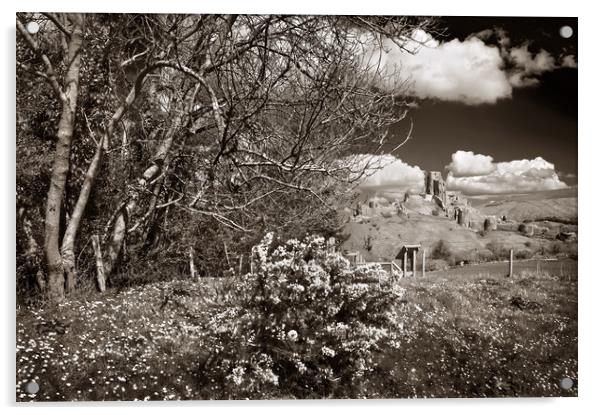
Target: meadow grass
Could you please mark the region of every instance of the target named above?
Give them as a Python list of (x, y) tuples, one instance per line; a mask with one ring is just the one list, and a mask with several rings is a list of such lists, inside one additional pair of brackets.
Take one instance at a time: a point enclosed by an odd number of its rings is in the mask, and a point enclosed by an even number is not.
[[(560, 277), (532, 272), (524, 272), (512, 278), (467, 272), (464, 276), (449, 278), (439, 276), (405, 279), (400, 282), (407, 290), (405, 313), (405, 348), (403, 353), (388, 354), (383, 357), (380, 367), (382, 382), (374, 382), (375, 392), (384, 397), (454, 397), (577, 396), (577, 278)], [(560, 388), (559, 383), (565, 376), (574, 380), (575, 386), (567, 391)]]
[[(577, 381), (577, 281), (545, 274), (526, 273), (510, 278), (468, 273), (464, 276), (445, 277), (440, 275), (404, 279), (399, 282), (406, 290), (403, 314), (405, 334), (401, 351), (382, 351), (376, 371), (369, 373), (365, 396), (375, 398), (434, 397), (561, 396), (577, 396), (577, 384), (568, 392), (559, 388), (559, 381), (566, 376)], [(206, 324), (228, 294), (228, 280), (203, 280), (199, 282), (185, 281), (160, 282), (85, 298), (73, 298), (58, 307), (25, 307), (17, 310), (16, 395), (18, 401), (149, 400), (212, 399), (221, 386), (203, 383), (203, 365), (213, 346), (205, 340)], [(37, 395), (26, 394), (24, 384), (33, 380), (39, 383), (41, 389)]]

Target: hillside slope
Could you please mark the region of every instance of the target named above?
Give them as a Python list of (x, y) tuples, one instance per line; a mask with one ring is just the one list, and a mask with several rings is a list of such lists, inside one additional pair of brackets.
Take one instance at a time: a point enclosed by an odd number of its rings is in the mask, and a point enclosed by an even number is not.
[[(560, 232), (577, 232), (577, 226), (568, 224), (540, 220), (544, 218), (555, 217), (571, 221), (576, 220), (577, 212), (576, 189), (563, 189), (564, 193), (554, 192), (541, 192), (537, 194), (507, 195), (498, 195), (469, 198), (470, 222), (477, 224), (471, 228), (457, 224), (454, 220), (444, 216), (445, 212), (432, 200), (428, 200), (418, 195), (411, 195), (393, 200), (385, 195), (376, 193), (358, 198), (353, 208), (347, 207), (341, 210), (342, 219), (345, 223), (340, 234), (342, 243), (340, 249), (344, 252), (359, 252), (367, 262), (388, 262), (395, 258), (404, 244), (419, 244), (427, 249), (427, 255), (441, 241), (445, 241), (451, 252), (456, 259), (471, 261), (475, 258), (482, 258), (492, 254), (492, 249), (498, 253), (512, 248), (517, 252), (541, 252), (554, 244), (556, 235)], [(519, 222), (526, 219), (534, 220), (533, 225), (548, 230), (532, 238), (518, 231)], [(509, 221), (503, 224), (498, 224), (498, 229), (482, 233), (485, 215), (495, 215), (498, 219), (505, 215)]]
[(481, 245), (477, 240), (477, 234), (469, 229), (460, 226), (445, 218), (415, 214), (411, 214), (408, 219), (397, 216), (388, 218), (380, 217), (373, 217), (360, 222), (349, 222), (344, 226), (343, 234), (349, 236), (342, 245), (343, 250), (360, 252), (367, 261), (388, 261), (394, 259), (403, 244), (421, 244), (428, 247), (434, 246), (441, 239), (448, 241), (457, 249), (470, 248)]
[(511, 200), (490, 202), (477, 208), (483, 213), (500, 217), (504, 215), (509, 219), (520, 221), (528, 219), (532, 220), (553, 217), (569, 220), (576, 220), (577, 216), (577, 197), (562, 198), (537, 200)]
[(530, 238), (514, 232), (500, 231), (493, 231), (481, 236), (478, 232), (459, 225), (444, 217), (410, 214), (409, 218), (397, 216), (389, 217), (382, 217), (376, 216), (367, 218), (360, 222), (349, 222), (345, 224), (342, 234), (346, 237), (341, 246), (341, 251), (360, 252), (366, 261), (388, 262), (395, 258), (403, 244), (420, 244), (430, 252), (437, 243), (443, 239), (449, 247), (451, 252), (459, 258), (470, 258), (475, 253), (481, 253), (487, 250), (487, 245), (492, 242), (507, 249), (524, 250)]

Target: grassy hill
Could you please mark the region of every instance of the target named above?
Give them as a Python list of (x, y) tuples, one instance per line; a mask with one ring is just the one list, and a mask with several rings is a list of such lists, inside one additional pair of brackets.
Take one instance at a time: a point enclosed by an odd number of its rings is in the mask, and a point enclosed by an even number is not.
[(577, 188), (571, 188), (558, 191), (541, 192), (529, 194), (491, 196), (484, 198), (471, 198), (471, 203), (485, 214), (499, 216), (506, 215), (507, 218), (518, 221), (529, 220), (534, 220), (546, 218), (556, 218), (567, 220), (576, 221), (578, 213), (577, 210)]
[[(351, 209), (346, 209), (348, 220), (342, 229), (342, 251), (359, 252), (367, 262), (387, 262), (395, 259), (403, 244), (420, 244), (427, 249), (427, 256), (440, 241), (444, 241), (455, 260), (478, 261), (497, 258), (510, 249), (527, 257), (537, 254), (554, 255), (564, 251), (572, 255), (576, 249), (576, 244), (560, 246), (555, 237), (558, 232), (576, 232), (576, 225), (567, 225), (560, 223), (545, 221), (535, 223), (544, 227), (550, 231), (533, 238), (518, 232), (518, 222), (500, 225), (500, 229), (485, 233), (459, 225), (445, 216), (435, 202), (425, 200), (419, 196), (412, 196), (403, 203), (407, 215), (397, 213), (393, 204), (387, 204), (388, 197), (380, 195), (372, 195), (370, 199), (364, 198), (359, 201), (373, 200), (379, 203), (376, 208), (363, 208), (361, 216), (351, 217)], [(576, 220), (576, 197), (555, 198), (550, 197), (538, 199), (522, 195), (510, 200), (508, 196), (485, 199), (472, 199), (471, 203), (478, 214), (503, 216), (519, 221), (526, 219), (549, 217), (558, 217)], [(547, 210), (543, 206), (550, 206)]]
[(457, 224), (444, 217), (411, 214), (408, 219), (397, 216), (388, 218), (382, 217), (374, 217), (365, 219), (361, 222), (348, 222), (343, 229), (343, 233), (346, 238), (340, 249), (352, 252), (356, 251), (360, 252), (366, 261), (389, 261), (395, 258), (403, 244), (420, 244), (431, 252), (435, 245), (442, 240), (449, 246), (451, 253), (459, 259), (471, 260), (476, 254), (485, 256), (491, 253), (488, 249), (493, 244), (500, 249), (513, 249), (517, 252), (522, 250), (535, 251), (542, 245), (547, 245), (547, 241), (539, 241), (535, 242), (530, 238), (514, 232), (506, 231), (493, 231), (484, 235)]
[(403, 244), (414, 244), (419, 243), (430, 248), (442, 239), (453, 243), (454, 247), (460, 250), (481, 246), (478, 240), (478, 235), (474, 232), (458, 225), (446, 218), (416, 214), (410, 214), (408, 219), (396, 216), (388, 218), (378, 216), (365, 219), (361, 222), (350, 222), (345, 225), (343, 233), (350, 236), (343, 244), (342, 248), (351, 251), (359, 251), (367, 261), (387, 261), (394, 258)]

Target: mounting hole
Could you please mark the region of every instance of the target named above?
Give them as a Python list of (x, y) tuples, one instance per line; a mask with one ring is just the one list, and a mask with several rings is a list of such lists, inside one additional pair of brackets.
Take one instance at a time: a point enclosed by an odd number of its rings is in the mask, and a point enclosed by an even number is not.
[(567, 377), (568, 378), (563, 378), (560, 382), (560, 387), (565, 390), (568, 390), (572, 388), (574, 383), (572, 379)]
[(29, 394), (36, 394), (38, 393), (40, 388), (38, 383), (34, 381), (30, 381), (32, 382), (28, 382), (25, 386), (25, 391)]
[(570, 38), (573, 34), (573, 30), (571, 26), (565, 25), (560, 28), (559, 32), (561, 36), (562, 37), (566, 39)]
[(40, 28), (38, 23), (34, 21), (31, 21), (26, 24), (26, 30), (31, 34), (35, 34), (39, 31), (39, 27)]

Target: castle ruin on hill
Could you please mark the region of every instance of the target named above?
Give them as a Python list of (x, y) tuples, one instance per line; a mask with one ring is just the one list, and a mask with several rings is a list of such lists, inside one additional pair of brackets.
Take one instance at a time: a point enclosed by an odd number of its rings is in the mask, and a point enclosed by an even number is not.
[(441, 172), (437, 171), (425, 171), (425, 195), (430, 195), (439, 197), (445, 200), (446, 189), (445, 188), (445, 182), (442, 178)]
[(475, 230), (491, 230), (497, 227), (497, 218), (484, 215), (472, 206), (468, 200), (460, 191), (448, 191), (441, 171), (424, 171), (424, 192), (419, 194), (406, 193), (402, 198), (393, 199), (375, 195), (362, 202), (358, 202), (354, 208), (349, 210), (350, 220), (359, 221), (364, 217), (382, 216), (389, 217), (396, 215), (407, 216), (418, 213), (424, 215), (443, 216), (461, 226)]
[(474, 227), (474, 224), (471, 225), (470, 215), (472, 210), (467, 199), (459, 192), (448, 192), (446, 189), (446, 184), (440, 171), (424, 171), (425, 181), (425, 191), (423, 195), (424, 199), (430, 201), (434, 201), (444, 212), (447, 217), (457, 222), (460, 226)]
[(489, 230), (496, 229), (497, 225), (497, 218), (494, 216), (486, 216), (471, 206), (469, 202), (460, 191), (446, 191), (446, 183), (443, 179), (441, 172), (437, 171), (425, 171), (425, 191), (422, 195), (425, 200), (434, 201), (443, 211), (446, 217), (460, 225), (466, 227), (476, 230)]

